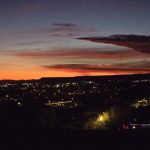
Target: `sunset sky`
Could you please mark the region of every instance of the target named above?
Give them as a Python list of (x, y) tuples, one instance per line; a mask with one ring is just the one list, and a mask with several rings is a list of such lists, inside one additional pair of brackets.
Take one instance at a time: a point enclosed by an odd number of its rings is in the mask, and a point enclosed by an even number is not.
[(115, 34), (124, 35), (141, 35), (150, 36), (150, 0), (0, 0), (0, 67), (1, 65), (0, 74), (0, 79), (37, 79), (43, 77), (64, 77), (86, 75), (110, 75), (123, 74), (150, 73), (150, 40), (146, 41), (142, 40), (138, 41), (128, 41), (124, 44), (110, 41), (110, 42), (90, 40), (79, 39), (85, 37), (108, 37), (108, 38)]

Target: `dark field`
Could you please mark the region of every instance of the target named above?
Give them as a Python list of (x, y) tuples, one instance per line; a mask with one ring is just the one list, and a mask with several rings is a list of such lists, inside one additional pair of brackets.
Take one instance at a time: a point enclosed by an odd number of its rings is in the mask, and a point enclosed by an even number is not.
[(68, 130), (52, 129), (54, 130), (44, 129), (33, 129), (29, 128), (27, 129), (9, 129), (1, 130), (1, 149), (11, 149), (30, 150), (34, 150), (38, 149), (43, 150), (47, 150), (51, 149), (58, 150), (79, 150), (77, 149), (85, 150), (106, 149), (110, 149), (131, 150), (141, 149), (139, 150), (148, 149), (150, 143), (149, 141), (150, 135), (150, 130), (141, 130), (129, 131), (131, 130), (125, 131), (98, 131)]

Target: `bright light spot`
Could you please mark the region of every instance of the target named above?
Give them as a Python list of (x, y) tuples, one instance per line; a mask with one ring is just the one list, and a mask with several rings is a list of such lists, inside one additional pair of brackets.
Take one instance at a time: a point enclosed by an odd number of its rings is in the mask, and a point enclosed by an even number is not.
[(20, 106), (21, 106), (21, 103), (20, 102), (16, 103)]
[(96, 122), (99, 123), (97, 122), (102, 122), (100, 123), (104, 122), (102, 123), (109, 121), (110, 121), (109, 115), (108, 112), (103, 112), (103, 113), (99, 115)]
[(137, 127), (134, 126), (131, 128), (135, 129)]
[(103, 116), (100, 116), (99, 119), (101, 121), (103, 121)]
[(59, 88), (59, 84), (58, 85), (57, 83), (56, 88)]

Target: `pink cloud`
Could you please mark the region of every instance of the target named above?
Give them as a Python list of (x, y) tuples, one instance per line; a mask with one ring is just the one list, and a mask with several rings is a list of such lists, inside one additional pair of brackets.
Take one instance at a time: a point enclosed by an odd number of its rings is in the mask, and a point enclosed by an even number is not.
[(116, 60), (132, 58), (148, 58), (148, 56), (144, 54), (139, 53), (134, 51), (126, 51), (128, 50), (120, 51), (103, 51), (97, 48), (76, 48), (78, 49), (72, 48), (66, 48), (68, 49), (52, 50), (48, 50), (42, 51), (36, 50), (16, 52), (13, 54), (19, 57), (24, 57), (34, 59), (38, 59), (55, 58), (60, 58), (58, 57), (67, 58), (85, 58), (102, 59), (116, 59)]

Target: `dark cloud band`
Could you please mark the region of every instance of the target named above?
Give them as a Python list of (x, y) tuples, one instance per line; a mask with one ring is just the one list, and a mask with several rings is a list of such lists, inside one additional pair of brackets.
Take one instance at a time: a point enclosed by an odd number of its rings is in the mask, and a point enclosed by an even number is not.
[(121, 72), (124, 73), (150, 73), (150, 68), (138, 67), (120, 66), (115, 66), (111, 65), (111, 66), (104, 65), (100, 65), (94, 64), (96, 65), (86, 64), (56, 64), (58, 65), (53, 65), (47, 66), (49, 65), (42, 66), (43, 68), (48, 69), (52, 69), (62, 71), (66, 71), (66, 72), (68, 71), (80, 73), (82, 74), (83, 73), (98, 73), (105, 72), (109, 73), (112, 72), (117, 74)]
[(144, 53), (150, 53), (150, 36), (146, 36), (134, 35), (111, 35), (113, 36), (105, 37), (89, 37), (77, 38), (83, 40), (87, 40), (95, 42), (113, 44), (126, 47), (131, 48), (134, 50)]

